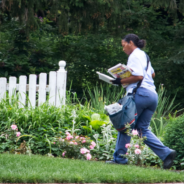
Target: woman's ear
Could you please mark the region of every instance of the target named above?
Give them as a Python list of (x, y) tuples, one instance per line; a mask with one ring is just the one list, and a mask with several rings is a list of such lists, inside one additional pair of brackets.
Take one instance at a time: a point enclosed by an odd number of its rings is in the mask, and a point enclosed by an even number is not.
[(131, 39), (129, 43), (130, 45), (131, 46), (135, 46), (132, 40)]

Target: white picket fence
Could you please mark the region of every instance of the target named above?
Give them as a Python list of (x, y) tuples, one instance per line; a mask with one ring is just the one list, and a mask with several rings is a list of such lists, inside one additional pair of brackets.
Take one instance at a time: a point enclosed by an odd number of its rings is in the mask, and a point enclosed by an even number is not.
[(47, 74), (42, 72), (39, 76), (39, 84), (37, 84), (37, 75), (33, 74), (29, 74), (29, 84), (27, 84), (27, 76), (20, 76), (19, 79), (19, 84), (17, 84), (17, 78), (15, 77), (9, 77), (9, 83), (7, 83), (7, 78), (1, 77), (0, 80), (0, 100), (6, 98), (6, 91), (8, 91), (10, 99), (11, 100), (12, 95), (15, 95), (15, 93), (18, 93), (19, 99), (19, 106), (20, 108), (25, 106), (26, 104), (26, 91), (28, 91), (28, 107), (32, 106), (34, 108), (36, 105), (36, 101), (37, 91), (38, 93), (38, 106), (46, 102), (46, 93), (50, 94), (49, 95), (49, 100), (48, 100), (50, 105), (54, 105), (58, 107), (62, 105), (65, 105), (66, 91), (66, 87), (67, 71), (65, 70), (66, 62), (64, 61), (60, 61), (59, 64), (60, 69), (56, 72), (52, 70), (49, 74), (49, 83), (47, 86)]

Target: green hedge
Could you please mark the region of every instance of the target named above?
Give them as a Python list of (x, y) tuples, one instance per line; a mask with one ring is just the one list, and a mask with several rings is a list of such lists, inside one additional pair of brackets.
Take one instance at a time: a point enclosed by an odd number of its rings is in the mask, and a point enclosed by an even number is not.
[(176, 118), (172, 118), (170, 117), (169, 121), (165, 129), (164, 138), (164, 144), (170, 148), (176, 150), (177, 154), (176, 160), (175, 161), (175, 165), (180, 168), (184, 167), (183, 166), (182, 162), (184, 162), (184, 115), (181, 116)]

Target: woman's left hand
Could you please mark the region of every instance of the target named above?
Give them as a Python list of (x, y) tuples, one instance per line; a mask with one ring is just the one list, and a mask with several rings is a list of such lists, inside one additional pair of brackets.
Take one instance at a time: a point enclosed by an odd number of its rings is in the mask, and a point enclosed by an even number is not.
[(116, 78), (115, 80), (111, 80), (112, 83), (114, 84), (121, 85), (121, 78)]

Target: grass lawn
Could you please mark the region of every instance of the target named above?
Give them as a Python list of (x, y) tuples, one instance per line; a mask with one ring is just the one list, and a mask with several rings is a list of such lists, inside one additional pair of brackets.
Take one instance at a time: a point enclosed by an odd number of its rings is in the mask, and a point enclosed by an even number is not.
[(103, 162), (92, 161), (74, 160), (59, 158), (53, 158), (41, 156), (12, 155), (10, 154), (0, 154), (0, 183), (61, 183), (65, 182), (66, 183), (104, 183), (156, 183), (160, 182), (164, 183), (169, 182), (184, 182), (184, 172), (179, 172), (181, 173), (176, 172), (150, 168), (143, 168), (134, 166), (126, 165), (108, 165)]

